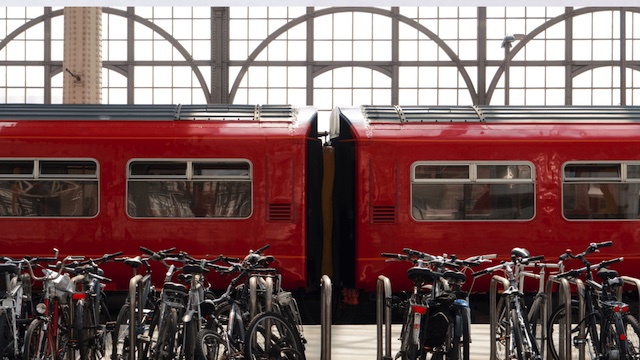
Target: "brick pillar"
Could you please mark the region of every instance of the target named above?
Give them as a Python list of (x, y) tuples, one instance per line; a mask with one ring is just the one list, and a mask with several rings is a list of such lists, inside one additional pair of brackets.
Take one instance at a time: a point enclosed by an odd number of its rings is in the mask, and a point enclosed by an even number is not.
[(98, 7), (64, 7), (64, 51), (63, 70), (64, 74), (63, 93), (63, 104), (100, 104), (102, 87), (101, 78), (102, 67), (101, 50), (101, 25), (102, 9)]

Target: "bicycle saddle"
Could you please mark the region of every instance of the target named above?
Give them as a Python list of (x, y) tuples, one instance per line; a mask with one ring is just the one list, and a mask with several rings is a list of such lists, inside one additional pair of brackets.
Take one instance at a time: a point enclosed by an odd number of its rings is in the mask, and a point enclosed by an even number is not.
[(445, 271), (442, 276), (446, 279), (456, 282), (462, 283), (466, 281), (467, 278), (465, 274), (461, 272), (453, 271)]
[(618, 277), (619, 275), (617, 271), (604, 268), (602, 269), (601, 269), (597, 272), (597, 276), (603, 280), (606, 280)]
[(530, 254), (528, 250), (524, 248), (516, 247), (511, 250), (511, 255), (520, 258), (526, 258), (530, 256)]
[(0, 273), (18, 273), (18, 266), (14, 264), (6, 263), (2, 264), (0, 264)]
[(414, 282), (423, 282), (421, 283), (433, 282), (437, 279), (443, 275), (440, 273), (434, 272), (427, 268), (413, 267), (407, 271), (408, 278)]

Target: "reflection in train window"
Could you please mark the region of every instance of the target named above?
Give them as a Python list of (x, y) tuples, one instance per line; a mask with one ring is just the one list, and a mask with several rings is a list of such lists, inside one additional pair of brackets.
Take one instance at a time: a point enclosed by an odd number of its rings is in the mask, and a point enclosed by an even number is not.
[(640, 218), (640, 163), (615, 163), (609, 162), (591, 163), (568, 163), (564, 165), (563, 176), (563, 213), (564, 217), (571, 220), (590, 219), (611, 219), (615, 220)]
[(525, 162), (510, 162), (442, 163), (418, 162), (412, 166), (412, 217), (416, 220), (523, 220), (533, 219), (534, 214), (534, 173), (532, 164)]
[(97, 215), (98, 209), (98, 167), (96, 161), (87, 159), (77, 160), (56, 159), (52, 160), (20, 159), (0, 159), (0, 216), (27, 217), (93, 217)]
[(188, 218), (198, 217), (207, 218), (245, 218), (251, 215), (252, 207), (252, 186), (251, 167), (249, 162), (241, 160), (168, 160), (135, 160), (130, 162), (127, 197), (127, 212), (131, 217)]

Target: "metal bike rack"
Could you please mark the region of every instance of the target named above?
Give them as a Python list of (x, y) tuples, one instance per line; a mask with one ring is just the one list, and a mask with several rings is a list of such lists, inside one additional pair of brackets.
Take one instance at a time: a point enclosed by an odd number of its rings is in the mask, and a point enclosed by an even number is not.
[(264, 279), (260, 279), (265, 282), (265, 311), (271, 312), (273, 309), (273, 277), (269, 276)]
[[(553, 285), (556, 284), (560, 285), (559, 292), (559, 303), (565, 305), (565, 313), (569, 316), (565, 316), (565, 339), (564, 343), (560, 343), (559, 355), (565, 354), (562, 358), (567, 359), (571, 359), (572, 342), (571, 333), (571, 293), (570, 282), (565, 278), (558, 278), (554, 275), (550, 275), (546, 283), (547, 305), (544, 312), (543, 337), (548, 346), (549, 342), (546, 323), (553, 310), (553, 303), (552, 299), (553, 291)], [(584, 314), (584, 304), (581, 296), (580, 303), (581, 313)], [(581, 359), (584, 359), (584, 347), (579, 350), (582, 355)], [(580, 294), (581, 283), (574, 282), (578, 287)], [(584, 295), (584, 288), (582, 285), (582, 295)]]
[[(491, 280), (490, 285), (489, 296), (490, 324), (490, 359), (497, 359), (497, 352), (495, 336), (496, 332), (497, 322), (497, 315), (496, 311), (497, 299), (497, 286), (498, 282), (502, 283), (503, 287), (505, 290), (509, 288), (510, 284), (509, 280), (503, 277), (496, 275), (494, 275)], [(506, 357), (508, 357), (508, 353), (509, 349), (508, 346), (504, 346), (507, 352)], [(510, 304), (506, 303), (505, 306), (507, 306), (507, 310), (509, 310)], [(507, 333), (508, 333), (510, 329), (507, 329)]]
[[(138, 274), (130, 279), (129, 288), (129, 341), (130, 345), (129, 356), (129, 360), (135, 360), (136, 351), (134, 351), (137, 340), (136, 328), (135, 324), (142, 322), (142, 313), (137, 313), (137, 320), (136, 322), (137, 304), (141, 304), (143, 294), (142, 287), (142, 283), (143, 275)], [(141, 358), (141, 351), (138, 351)], [(136, 294), (138, 295), (138, 299), (136, 299)], [(119, 329), (115, 330), (119, 332)]]
[[(380, 275), (377, 280), (376, 299), (377, 340), (377, 360), (391, 360), (391, 306), (390, 308), (392, 293), (390, 280), (387, 277)], [(384, 357), (383, 354), (383, 336), (385, 344), (384, 351)], [(385, 330), (383, 335), (383, 321)]]
[[(584, 298), (585, 300), (585, 291), (584, 282), (580, 279), (576, 279), (570, 282), (576, 284), (578, 294), (579, 302), (579, 315), (580, 319), (584, 319), (586, 311), (585, 303)], [(585, 344), (578, 344), (578, 350), (579, 360), (585, 360)], [(586, 332), (585, 323), (581, 321), (579, 329), (579, 335), (582, 339), (584, 337)], [(566, 305), (565, 310), (566, 312)]]
[(249, 278), (250, 298), (250, 315), (252, 319), (258, 314), (258, 307), (257, 294), (260, 283), (264, 289), (265, 303), (265, 307), (264, 311), (272, 311), (273, 295), (273, 278), (269, 276), (265, 277), (255, 275)]
[[(626, 284), (635, 285), (639, 295), (640, 297), (640, 279), (635, 278), (627, 276), (620, 276), (620, 277), (624, 282)], [(617, 297), (620, 302), (622, 299), (622, 294), (623, 288), (619, 287), (617, 291)], [(640, 309), (639, 307), (639, 312), (636, 316), (637, 319), (640, 319)]]
[(321, 281), (321, 323), (321, 360), (331, 360), (331, 336), (332, 316), (331, 312), (332, 304), (332, 284), (329, 276), (323, 274)]

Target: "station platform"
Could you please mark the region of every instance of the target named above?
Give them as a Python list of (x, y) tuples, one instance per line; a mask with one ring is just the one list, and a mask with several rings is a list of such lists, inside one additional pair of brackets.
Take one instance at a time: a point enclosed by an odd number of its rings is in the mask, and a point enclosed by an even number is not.
[[(376, 324), (371, 325), (333, 325), (331, 333), (331, 359), (336, 360), (375, 360), (377, 355), (377, 343)], [(490, 358), (489, 328), (489, 324), (472, 324), (471, 329), (471, 337), (470, 356), (471, 360), (485, 360)], [(309, 360), (316, 360), (321, 358), (321, 329), (320, 325), (304, 325), (304, 333), (308, 342), (306, 346), (306, 358)], [(393, 324), (392, 327), (391, 357), (394, 358), (400, 346), (399, 335), (402, 324)]]

